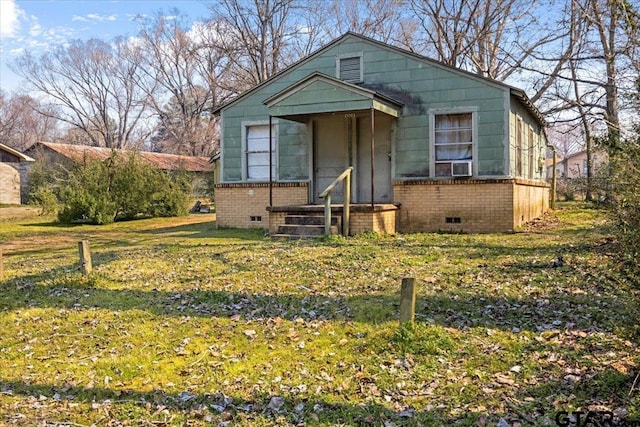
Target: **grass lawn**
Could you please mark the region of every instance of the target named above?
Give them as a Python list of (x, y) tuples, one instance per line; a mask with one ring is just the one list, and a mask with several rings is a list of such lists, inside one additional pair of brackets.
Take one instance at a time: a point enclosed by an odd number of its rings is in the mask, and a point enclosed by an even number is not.
[[(617, 274), (605, 212), (571, 204), (520, 233), (483, 235), (423, 234), (306, 240), (273, 240), (257, 230), (215, 230), (214, 215), (133, 221), (101, 226), (60, 226), (40, 217), (0, 221), (0, 242), (4, 255), (4, 279), (0, 285), (0, 425), (114, 426), (225, 425), (410, 425), (511, 426), (578, 425), (567, 417), (579, 411), (599, 422), (640, 420), (639, 288)], [(418, 286), (417, 317), (414, 327), (398, 328), (399, 286), (404, 277), (414, 277)], [(94, 271), (85, 277), (78, 270), (78, 240), (90, 240)], [(563, 267), (550, 266), (559, 254), (565, 259)]]

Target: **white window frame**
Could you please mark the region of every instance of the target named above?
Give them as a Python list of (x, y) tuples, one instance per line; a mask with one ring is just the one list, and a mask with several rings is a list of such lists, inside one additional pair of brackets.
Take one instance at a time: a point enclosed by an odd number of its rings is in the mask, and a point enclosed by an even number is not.
[(472, 159), (470, 160), (472, 169), (471, 177), (477, 176), (477, 162), (478, 150), (477, 145), (478, 137), (477, 114), (478, 108), (474, 106), (467, 106), (463, 107), (438, 109), (432, 109), (428, 110), (429, 120), (429, 137), (430, 159), (430, 167), (429, 173), (431, 178), (446, 179), (453, 179), (456, 177), (450, 176), (436, 176), (436, 145), (435, 141), (436, 125), (436, 116), (444, 115), (467, 114), (471, 114), (472, 120), (472, 139), (471, 143), (472, 147)]
[[(245, 121), (241, 123), (242, 153), (242, 175), (243, 181), (260, 182), (269, 182), (269, 176), (257, 178), (253, 178), (249, 177), (249, 164), (248, 159), (251, 153), (248, 150), (247, 138), (251, 127), (264, 126), (269, 127), (269, 120), (264, 120), (262, 121)], [(277, 181), (278, 161), (278, 124), (277, 120), (272, 120), (272, 129), (271, 133), (272, 141), (272, 177), (273, 181)], [(259, 152), (264, 154), (264, 151)]]
[(340, 73), (340, 64), (341, 60), (345, 59), (354, 58), (359, 58), (360, 63), (359, 67), (360, 75), (358, 81), (352, 80), (344, 80), (350, 83), (363, 83), (363, 73), (364, 75), (363, 66), (364, 66), (363, 61), (363, 52), (356, 52), (352, 53), (341, 54), (336, 56), (336, 76), (339, 80), (343, 80)]

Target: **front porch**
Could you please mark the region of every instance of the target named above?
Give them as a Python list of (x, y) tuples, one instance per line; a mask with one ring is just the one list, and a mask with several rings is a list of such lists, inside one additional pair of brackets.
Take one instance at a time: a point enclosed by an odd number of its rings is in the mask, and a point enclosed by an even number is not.
[[(305, 204), (306, 205), (275, 206), (267, 207), (269, 214), (269, 232), (272, 236), (295, 237), (307, 237), (322, 236), (324, 232), (324, 205)], [(350, 228), (346, 234), (353, 235), (368, 231), (385, 234), (396, 234), (397, 213), (400, 208), (394, 204), (350, 204)], [(331, 204), (332, 234), (340, 234), (342, 223), (343, 204)]]

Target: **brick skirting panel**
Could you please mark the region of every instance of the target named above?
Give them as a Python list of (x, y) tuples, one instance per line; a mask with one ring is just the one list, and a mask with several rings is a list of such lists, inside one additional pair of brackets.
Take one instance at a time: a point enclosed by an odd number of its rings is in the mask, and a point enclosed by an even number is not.
[[(393, 183), (394, 203), (400, 206), (398, 210), (362, 213), (351, 212), (351, 235), (367, 231), (392, 234), (396, 232), (432, 232), (439, 231), (488, 233), (493, 232), (510, 232), (516, 230), (527, 222), (539, 217), (549, 209), (549, 185), (542, 182), (513, 179), (489, 179), (485, 180), (397, 180)], [(216, 209), (218, 226), (229, 227), (275, 229), (285, 216), (266, 211), (269, 204), (269, 183), (229, 183), (216, 185)], [(303, 182), (273, 184), (273, 206), (305, 205), (308, 201), (308, 183)]]
[(439, 231), (488, 233), (493, 232), (512, 232), (525, 223), (542, 215), (549, 207), (549, 185), (541, 182), (512, 179), (489, 179), (483, 180), (394, 181), (394, 202), (400, 205), (398, 216), (398, 232), (430, 232)]
[[(216, 184), (215, 189), (216, 219), (217, 226), (244, 228), (269, 228), (269, 213), (266, 209), (269, 204), (269, 183), (227, 183), (225, 184)], [(304, 182), (295, 182), (291, 183), (273, 183), (273, 205), (305, 204), (308, 200), (308, 184)]]
[(398, 210), (396, 206), (390, 205), (393, 208), (376, 211), (352, 211), (350, 217), (350, 235), (354, 235), (369, 231), (381, 234), (396, 234), (396, 218)]

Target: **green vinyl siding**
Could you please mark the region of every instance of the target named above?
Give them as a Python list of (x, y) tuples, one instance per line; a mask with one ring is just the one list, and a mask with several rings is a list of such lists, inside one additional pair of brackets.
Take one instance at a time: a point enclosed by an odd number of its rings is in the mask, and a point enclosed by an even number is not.
[[(309, 59), (290, 68), (266, 84), (253, 89), (251, 93), (222, 110), (223, 126), (221, 130), (223, 142), (223, 181), (238, 181), (242, 179), (242, 148), (241, 133), (242, 121), (268, 121), (269, 110), (262, 101), (277, 94), (316, 71), (335, 78), (336, 72), (336, 58), (340, 55), (363, 54), (363, 82), (360, 86), (400, 102), (403, 106), (401, 114), (396, 120), (394, 136), (394, 178), (430, 177), (430, 172), (429, 110), (467, 108), (475, 111), (477, 122), (476, 154), (474, 171), (478, 177), (508, 176), (513, 169), (509, 162), (514, 157), (509, 143), (513, 144), (513, 118), (518, 114), (528, 117), (528, 123), (535, 123), (524, 109), (513, 108), (510, 114), (504, 109), (519, 102), (509, 98), (510, 88), (504, 86), (377, 44), (353, 35), (349, 35)], [(278, 176), (280, 180), (308, 180), (311, 160), (311, 138), (309, 126), (279, 119), (278, 136)], [(305, 105), (314, 105), (313, 112), (328, 112), (351, 111), (362, 107), (357, 96), (350, 97), (348, 93), (336, 94), (332, 86), (319, 83), (278, 103), (275, 114), (305, 114)], [(541, 129), (536, 126), (536, 136)]]
[(402, 116), (398, 122), (398, 126), (396, 130), (396, 143), (395, 154), (396, 168), (395, 172), (397, 177), (402, 177), (406, 178), (415, 177), (424, 177), (429, 176), (429, 163), (428, 124), (428, 115), (424, 115)]
[(310, 137), (307, 125), (293, 122), (281, 121), (280, 122), (278, 162), (279, 162), (279, 180), (284, 181), (307, 180), (309, 177), (309, 164), (310, 160), (309, 153)]
[[(514, 177), (537, 180), (545, 180), (546, 176), (546, 172), (543, 167), (546, 153), (546, 142), (542, 133), (540, 126), (522, 106), (512, 96), (509, 117), (509, 174)], [(518, 119), (522, 124), (522, 146), (520, 151), (517, 150), (518, 140)], [(518, 154), (521, 156), (521, 173), (517, 172)], [(531, 144), (528, 142), (531, 135), (533, 139)]]
[(306, 105), (313, 105), (326, 103), (349, 102), (356, 102), (367, 99), (362, 96), (349, 91), (336, 89), (334, 85), (331, 85), (326, 82), (316, 81), (307, 86), (304, 91), (299, 91), (283, 100), (278, 103), (278, 106), (289, 107), (300, 107)]

